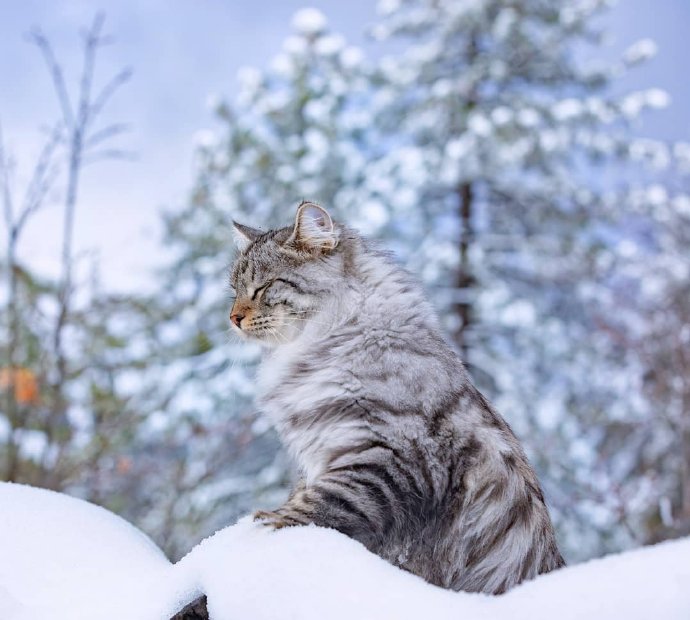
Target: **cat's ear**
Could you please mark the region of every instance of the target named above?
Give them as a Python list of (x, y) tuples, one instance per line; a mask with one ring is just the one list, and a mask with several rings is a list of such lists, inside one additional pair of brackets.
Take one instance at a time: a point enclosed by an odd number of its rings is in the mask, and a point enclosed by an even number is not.
[(233, 220), (233, 237), (237, 248), (242, 252), (254, 241), (264, 233), (261, 231), (239, 223)]
[(310, 202), (302, 202), (297, 210), (294, 230), (288, 241), (296, 246), (311, 250), (334, 250), (338, 243), (338, 233), (328, 212), (320, 206)]

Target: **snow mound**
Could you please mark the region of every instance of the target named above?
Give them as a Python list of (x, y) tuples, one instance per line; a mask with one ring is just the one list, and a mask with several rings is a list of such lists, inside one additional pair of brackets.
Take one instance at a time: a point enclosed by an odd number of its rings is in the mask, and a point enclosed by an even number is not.
[(427, 617), (432, 612), (435, 619), (458, 618), (458, 612), (473, 613), (480, 611), (483, 597), (460, 595), (430, 586), (420, 579), (396, 568), (369, 552), (359, 543), (332, 530), (310, 526), (273, 531), (246, 518), (234, 526), (222, 530), (200, 544), (178, 563), (178, 568), (194, 576), (207, 594), (209, 611), (213, 620), (297, 618), (307, 620), (368, 618), (400, 620)]
[[(170, 562), (148, 537), (119, 517), (100, 507), (62, 494), (17, 484), (0, 483), (0, 601), (7, 599), (17, 618), (37, 620), (131, 618), (152, 619), (169, 618), (192, 593), (179, 585)], [(2, 605), (2, 617), (7, 620), (6, 608)]]
[(96, 506), (63, 495), (24, 486), (0, 483), (0, 607), (6, 620), (86, 619), (93, 620), (165, 620), (202, 592), (207, 594), (211, 620), (296, 618), (300, 620), (344, 619), (417, 620), (421, 618), (479, 620), (598, 620), (688, 620), (690, 616), (690, 538), (616, 555), (548, 574), (498, 597), (444, 591), (396, 568), (367, 551), (362, 545), (332, 530), (314, 527), (289, 528), (275, 532), (245, 518), (202, 542), (173, 567), (149, 539), (121, 519)]
[(2, 587), (0, 585), (0, 609), (2, 610), (4, 617), (12, 619), (27, 618), (28, 620), (28, 610), (22, 605)]
[(195, 576), (197, 583), (208, 595), (209, 611), (213, 620), (296, 618), (303, 620), (350, 620), (354, 618), (385, 620), (418, 620), (423, 617), (438, 620), (500, 620), (582, 620), (648, 620), (655, 618), (686, 620), (690, 619), (690, 539), (666, 543), (590, 562), (545, 575), (498, 597), (442, 590), (396, 568), (366, 550), (362, 545), (334, 531), (316, 527), (288, 528), (274, 533), (244, 518), (236, 525), (221, 531), (205, 541), (179, 562), (177, 568)]

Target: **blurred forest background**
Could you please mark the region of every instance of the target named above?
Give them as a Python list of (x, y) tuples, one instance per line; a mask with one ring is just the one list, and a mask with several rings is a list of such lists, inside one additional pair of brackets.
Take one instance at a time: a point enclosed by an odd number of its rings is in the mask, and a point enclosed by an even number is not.
[[(365, 51), (349, 43), (318, 9), (297, 11), (288, 39), (275, 43), (275, 57), (265, 68), (241, 70), (233, 97), (213, 97), (214, 128), (200, 132), (189, 196), (164, 213), (160, 251), (165, 260), (146, 291), (113, 291), (101, 282), (97, 261), (75, 248), (75, 221), (100, 207), (80, 200), (82, 180), (112, 159), (131, 159), (126, 124), (112, 121), (108, 109), (116, 98), (128, 98), (129, 69), (103, 74), (99, 60), (110, 33), (102, 15), (84, 15), (81, 67), (63, 67), (59, 50), (41, 30), (30, 31), (26, 54), (41, 58), (44, 94), (56, 101), (57, 118), (35, 119), (43, 141), (33, 160), (18, 163), (5, 125), (0, 140), (0, 184), (3, 221), (0, 266), (0, 478), (64, 491), (108, 507), (145, 530), (175, 559), (211, 532), (252, 509), (274, 505), (284, 497), (293, 473), (273, 431), (252, 406), (253, 372), (260, 351), (232, 339), (228, 332), (227, 268), (232, 259), (231, 218), (258, 227), (288, 224), (300, 198), (315, 199), (364, 233), (382, 239), (425, 284), (471, 374), (513, 426), (540, 473), (567, 557), (572, 561), (690, 533), (690, 144), (639, 136), (640, 116), (665, 113), (669, 95), (653, 85), (632, 91), (619, 87), (626, 75), (654, 57), (657, 46), (651, 39), (633, 41), (618, 59), (605, 50), (608, 0), (381, 0), (376, 23), (362, 26), (370, 43)], [(51, 236), (61, 239), (53, 274), (35, 267), (22, 251), (27, 226), (47, 209), (60, 214)]]

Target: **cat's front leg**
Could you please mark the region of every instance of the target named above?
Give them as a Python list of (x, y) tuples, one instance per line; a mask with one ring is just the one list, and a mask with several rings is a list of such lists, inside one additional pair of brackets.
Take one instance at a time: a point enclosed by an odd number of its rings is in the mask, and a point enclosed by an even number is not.
[(282, 512), (286, 507), (285, 506), (275, 511), (264, 511), (262, 510), (254, 512), (253, 517), (255, 521), (260, 521), (265, 526), (274, 529), (281, 529), (285, 527), (289, 527), (308, 524), (308, 521), (299, 520), (289, 515)]
[(281, 529), (285, 527), (304, 525), (315, 522), (311, 511), (306, 509), (305, 500), (308, 504), (311, 500), (307, 498), (306, 487), (303, 480), (300, 480), (290, 494), (289, 498), (284, 505), (273, 511), (268, 511), (260, 510), (255, 512), (253, 516), (255, 521), (259, 521), (264, 525), (273, 529)]
[(304, 518), (303, 513), (295, 514), (292, 508), (293, 503), (297, 506), (295, 497), (306, 490), (306, 484), (304, 478), (300, 477), (291, 491), (288, 499), (282, 507), (273, 511), (261, 510), (254, 512), (253, 517), (255, 521), (260, 521), (264, 525), (273, 529), (283, 529), (281, 528), (302, 525), (306, 525), (312, 521)]
[(365, 470), (352, 470), (342, 469), (337, 472), (328, 472), (308, 486), (303, 486), (295, 490), (286, 503), (275, 511), (260, 511), (254, 514), (254, 519), (274, 529), (314, 523), (316, 525), (335, 529), (361, 542), (366, 546), (370, 547), (385, 536), (385, 531), (391, 527), (397, 506), (393, 505), (391, 500), (376, 484), (372, 483), (372, 476)]

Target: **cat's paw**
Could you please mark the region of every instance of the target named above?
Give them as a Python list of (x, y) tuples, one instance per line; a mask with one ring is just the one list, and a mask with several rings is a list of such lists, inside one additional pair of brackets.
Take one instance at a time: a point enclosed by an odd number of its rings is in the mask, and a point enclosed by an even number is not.
[(272, 529), (276, 530), (284, 528), (302, 525), (299, 521), (286, 515), (284, 515), (274, 511), (260, 511), (255, 512), (253, 515), (254, 521), (258, 521), (263, 525)]

